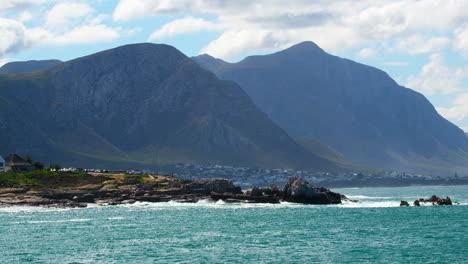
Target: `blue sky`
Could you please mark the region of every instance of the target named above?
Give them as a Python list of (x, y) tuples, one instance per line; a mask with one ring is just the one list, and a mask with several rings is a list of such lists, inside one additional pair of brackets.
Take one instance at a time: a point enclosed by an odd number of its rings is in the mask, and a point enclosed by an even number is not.
[(174, 46), (189, 56), (205, 53), (233, 62), (253, 54), (265, 54), (278, 51), (305, 40), (313, 41), (329, 53), (377, 67), (385, 71), (400, 84), (424, 94), (442, 115), (468, 132), (468, 8), (468, 1), (456, 0), (360, 0), (314, 0), (256, 0), (86, 0), (0, 0), (0, 65), (9, 61), (39, 59), (55, 59), (68, 60), (125, 44), (144, 42), (166, 43)]

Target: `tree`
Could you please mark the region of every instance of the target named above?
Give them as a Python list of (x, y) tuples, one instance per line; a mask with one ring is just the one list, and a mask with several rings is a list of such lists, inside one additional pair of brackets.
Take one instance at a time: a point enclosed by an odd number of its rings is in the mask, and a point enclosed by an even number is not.
[(49, 167), (50, 170), (58, 171), (63, 168), (62, 167), (60, 164), (51, 164)]
[(37, 161), (33, 163), (33, 165), (35, 168), (35, 170), (40, 170), (44, 169), (44, 165), (40, 162)]

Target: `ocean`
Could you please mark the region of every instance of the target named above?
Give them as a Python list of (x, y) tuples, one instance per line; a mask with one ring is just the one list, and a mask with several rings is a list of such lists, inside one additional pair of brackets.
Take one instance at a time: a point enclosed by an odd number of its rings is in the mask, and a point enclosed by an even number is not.
[[(14, 207), (0, 208), (0, 263), (453, 263), (468, 263), (468, 186), (429, 187), (376, 188), (350, 188), (332, 189), (360, 202), (347, 202), (340, 205), (303, 205), (287, 203), (279, 204), (225, 204), (221, 202), (202, 201), (196, 204), (164, 203), (138, 203), (130, 205), (108, 206), (91, 206), (87, 208), (69, 209), (27, 207)], [(434, 194), (443, 197), (448, 196), (461, 205), (446, 206), (399, 207), (400, 199), (411, 202), (420, 197), (427, 198)]]

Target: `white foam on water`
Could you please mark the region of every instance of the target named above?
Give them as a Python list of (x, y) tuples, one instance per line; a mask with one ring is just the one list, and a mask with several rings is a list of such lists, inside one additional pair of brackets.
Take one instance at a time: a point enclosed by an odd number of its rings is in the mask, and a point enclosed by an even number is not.
[(124, 220), (129, 218), (123, 217), (109, 217), (111, 218), (107, 218), (107, 220)]
[(376, 208), (395, 207), (399, 207), (400, 201), (378, 201), (366, 202), (358, 201), (360, 202), (343, 201), (342, 204), (332, 205), (335, 207), (354, 208)]
[(34, 224), (43, 223), (58, 223), (75, 222), (85, 222), (92, 221), (92, 219), (65, 219), (61, 220), (55, 220), (37, 221), (33, 221), (15, 222), (19, 224), (20, 223)]
[(376, 197), (372, 196), (358, 195), (347, 195), (345, 196), (349, 198), (350, 199), (391, 199), (395, 197), (384, 197), (374, 196)]
[(223, 200), (219, 199), (221, 200), (216, 201), (216, 205), (217, 204), (221, 205), (226, 204)]
[(76, 209), (80, 209), (78, 208), (66, 208), (50, 207), (30, 206), (8, 206), (6, 207), (0, 207), (0, 212), (12, 213), (27, 212), (44, 212), (63, 211)]
[(216, 203), (213, 199), (209, 198), (207, 199), (203, 199), (197, 202), (197, 204), (211, 204)]

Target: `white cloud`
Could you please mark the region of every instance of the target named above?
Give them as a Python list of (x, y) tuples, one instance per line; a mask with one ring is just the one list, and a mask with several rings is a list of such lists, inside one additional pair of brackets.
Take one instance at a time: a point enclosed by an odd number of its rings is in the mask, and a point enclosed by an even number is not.
[(367, 59), (373, 57), (375, 57), (374, 56), (376, 52), (374, 49), (370, 48), (364, 48), (360, 50), (357, 55), (358, 58)]
[(215, 23), (199, 18), (189, 17), (184, 18), (175, 20), (171, 22), (164, 25), (161, 29), (157, 30), (150, 35), (149, 40), (151, 41), (162, 38), (166, 37), (170, 37), (181, 34), (192, 33), (206, 31), (219, 31), (224, 28), (222, 25)]
[[(210, 16), (215, 18), (220, 27), (226, 28), (219, 38), (208, 44), (201, 52), (208, 52), (212, 55), (228, 59), (238, 56), (243, 52), (250, 53), (270, 50), (272, 46), (284, 47), (284, 43), (296, 43), (303, 40), (312, 40), (325, 49), (334, 52), (365, 44), (391, 42), (396, 39), (401, 39), (397, 46), (390, 50), (415, 54), (437, 52), (452, 45), (450, 37), (454, 28), (468, 28), (468, 1), (449, 0), (445, 1), (434, 0), (416, 1), (403, 0), (355, 1), (351, 0), (337, 1), (290, 0), (287, 4), (281, 0), (259, 0), (255, 1), (245, 0), (232, 1), (212, 0), (120, 0), (113, 14), (114, 21), (127, 21), (138, 17), (151, 16), (192, 14), (194, 16)], [(195, 32), (191, 30), (183, 31), (181, 25), (176, 29), (161, 28), (156, 31), (156, 37), (188, 33)], [(253, 43), (250, 49), (245, 43), (250, 42), (248, 38), (253, 38)], [(457, 47), (465, 47), (463, 40)], [(467, 39), (459, 32), (461, 39)], [(225, 45), (231, 42), (235, 45)]]
[(453, 44), (454, 48), (463, 52), (466, 54), (468, 54), (468, 27), (463, 27), (465, 28), (460, 28), (455, 30), (454, 35), (455, 35), (455, 39)]
[(412, 54), (431, 53), (440, 51), (445, 48), (450, 46), (451, 42), (451, 39), (447, 37), (430, 37), (419, 35), (414, 35), (403, 39), (399, 41), (396, 46), (389, 49), (386, 51), (393, 52), (395, 51)]
[(438, 54), (433, 54), (430, 58), (430, 62), (424, 66), (418, 76), (410, 76), (406, 85), (408, 87), (418, 91), (425, 95), (446, 94), (451, 94), (462, 90), (462, 86), (461, 82), (468, 77), (468, 68), (450, 68), (445, 65), (442, 55)]
[(21, 14), (19, 16), (18, 20), (23, 23), (26, 22), (30, 21), (33, 17), (33, 16), (30, 12), (25, 10), (26, 11), (21, 12)]
[(57, 4), (47, 13), (46, 18), (46, 27), (53, 29), (66, 29), (70, 26), (75, 25), (79, 23), (81, 18), (90, 14), (94, 11), (89, 5), (85, 3), (75, 2), (62, 2)]
[(98, 25), (88, 25), (77, 27), (69, 31), (62, 35), (54, 36), (47, 40), (51, 44), (61, 45), (70, 44), (88, 44), (100, 42), (107, 42), (112, 41), (119, 38), (121, 29), (119, 28), (114, 28), (104, 25), (100, 24)]
[(11, 58), (0, 58), (0, 67), (1, 67), (7, 63), (13, 61), (15, 61), (15, 59)]
[(18, 9), (24, 9), (32, 6), (37, 5), (43, 4), (47, 2), (54, 2), (57, 0), (1, 0), (0, 3), (0, 10)]
[(44, 45), (88, 44), (112, 41), (123, 35), (128, 35), (133, 33), (129, 30), (124, 30), (120, 27), (112, 27), (103, 23), (109, 19), (109, 15), (103, 14), (93, 15), (94, 10), (90, 6), (83, 2), (60, 2), (52, 7), (46, 14), (44, 24), (31, 27), (27, 27), (23, 23), (31, 19), (32, 15), (28, 10), (23, 11), (14, 19), (0, 18), (0, 58), (28, 49)]
[(14, 20), (0, 18), (0, 58), (4, 56), (7, 53), (13, 53), (23, 49), (28, 48), (30, 44), (27, 38), (26, 28), (20, 23)]
[[(453, 106), (451, 107), (446, 108), (442, 107), (437, 108), (437, 111), (443, 116), (447, 119), (453, 121), (464, 121), (464, 120), (468, 121), (468, 93), (464, 93), (460, 95), (456, 97), (456, 98), (453, 102)], [(466, 128), (465, 127), (465, 131), (468, 131)]]

